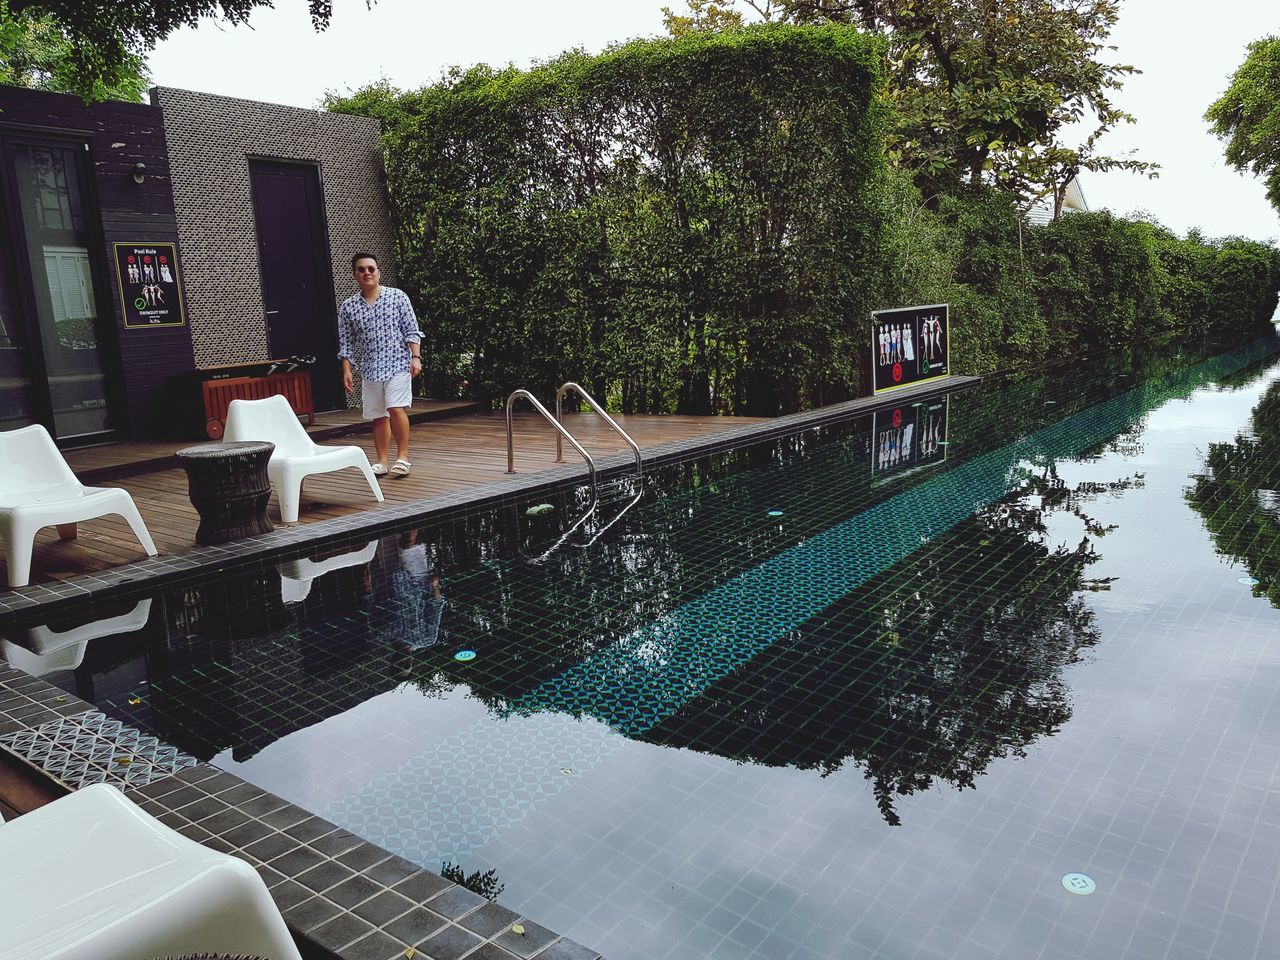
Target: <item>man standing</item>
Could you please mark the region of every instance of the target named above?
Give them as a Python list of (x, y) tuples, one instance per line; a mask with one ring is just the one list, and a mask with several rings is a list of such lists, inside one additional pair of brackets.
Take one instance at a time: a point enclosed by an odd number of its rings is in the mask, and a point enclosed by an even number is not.
[[(353, 363), (362, 376), (363, 418), (371, 421), (377, 461), (372, 468), (375, 475), (407, 476), (410, 472), (408, 411), (412, 403), (412, 379), (421, 372), (420, 346), (421, 334), (409, 297), (399, 289), (381, 286), (377, 258), (371, 253), (359, 252), (352, 257), (353, 276), (361, 289), (343, 303), (339, 313), (339, 340), (344, 389), (349, 393), (354, 389)], [(396, 445), (396, 461), (388, 468), (389, 446), (393, 437)]]

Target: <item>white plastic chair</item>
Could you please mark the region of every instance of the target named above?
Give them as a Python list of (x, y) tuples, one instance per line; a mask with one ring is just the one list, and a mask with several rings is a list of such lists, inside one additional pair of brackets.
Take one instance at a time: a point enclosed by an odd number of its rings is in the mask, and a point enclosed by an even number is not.
[(119, 488), (86, 487), (79, 482), (43, 426), (33, 425), (12, 431), (0, 432), (0, 460), (5, 466), (0, 473), (0, 535), (6, 543), (9, 587), (28, 585), (35, 536), (42, 527), (56, 525), (61, 539), (75, 539), (77, 522), (117, 513), (126, 520), (148, 555), (156, 556), (156, 548), (130, 494)]
[(139, 601), (129, 612), (113, 617), (101, 619), (60, 631), (44, 625), (35, 627), (9, 628), (0, 642), (0, 652), (11, 666), (35, 676), (66, 670), (75, 670), (81, 665), (89, 642), (98, 638), (135, 632), (147, 626), (151, 608), (151, 597)]
[(268, 465), (268, 475), (278, 495), (282, 522), (291, 523), (298, 521), (302, 482), (308, 476), (355, 467), (364, 474), (377, 501), (382, 502), (384, 498), (364, 451), (356, 446), (322, 446), (313, 442), (284, 396), (273, 396), (258, 400), (235, 399), (230, 403), (225, 423), (223, 442), (242, 441), (267, 441), (276, 444)]
[(262, 879), (247, 863), (189, 840), (152, 818), (112, 786), (94, 783), (0, 826), (0, 918), (0, 960), (66, 960), (82, 957), (98, 960), (135, 960), (196, 953), (243, 954), (275, 960), (302, 960)]
[(373, 539), (362, 549), (319, 560), (304, 558), (282, 562), (277, 566), (281, 576), (282, 599), (284, 603), (302, 602), (310, 594), (313, 580), (327, 573), (349, 567), (371, 563), (376, 554), (378, 541)]

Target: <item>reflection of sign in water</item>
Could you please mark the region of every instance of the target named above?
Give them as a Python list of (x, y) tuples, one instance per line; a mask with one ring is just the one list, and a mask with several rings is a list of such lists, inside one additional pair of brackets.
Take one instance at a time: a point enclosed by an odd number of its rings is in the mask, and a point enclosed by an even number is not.
[(949, 396), (908, 405), (885, 411), (874, 412), (872, 422), (872, 471), (877, 478), (895, 477), (912, 470), (944, 461), (946, 457)]
[(175, 326), (184, 324), (175, 245), (170, 243), (143, 244), (139, 243), (115, 243), (114, 251), (125, 326), (130, 328), (160, 326)]
[(873, 391), (877, 393), (912, 384), (948, 376), (949, 312), (947, 304), (873, 311), (872, 347)]

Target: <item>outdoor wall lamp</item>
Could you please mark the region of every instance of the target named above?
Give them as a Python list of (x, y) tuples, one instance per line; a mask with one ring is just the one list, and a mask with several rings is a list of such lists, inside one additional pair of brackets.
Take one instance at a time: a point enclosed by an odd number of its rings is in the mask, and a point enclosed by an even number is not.
[(138, 162), (133, 165), (131, 173), (131, 178), (135, 184), (143, 184), (146, 174), (146, 165), (142, 162)]

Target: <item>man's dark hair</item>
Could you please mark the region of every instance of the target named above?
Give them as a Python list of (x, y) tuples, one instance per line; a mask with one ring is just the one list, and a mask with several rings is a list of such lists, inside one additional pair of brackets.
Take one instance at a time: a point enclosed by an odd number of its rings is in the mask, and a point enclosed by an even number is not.
[(351, 267), (354, 272), (357, 263), (362, 259), (373, 259), (376, 266), (378, 263), (378, 258), (374, 254), (367, 252), (356, 252), (351, 259)]

